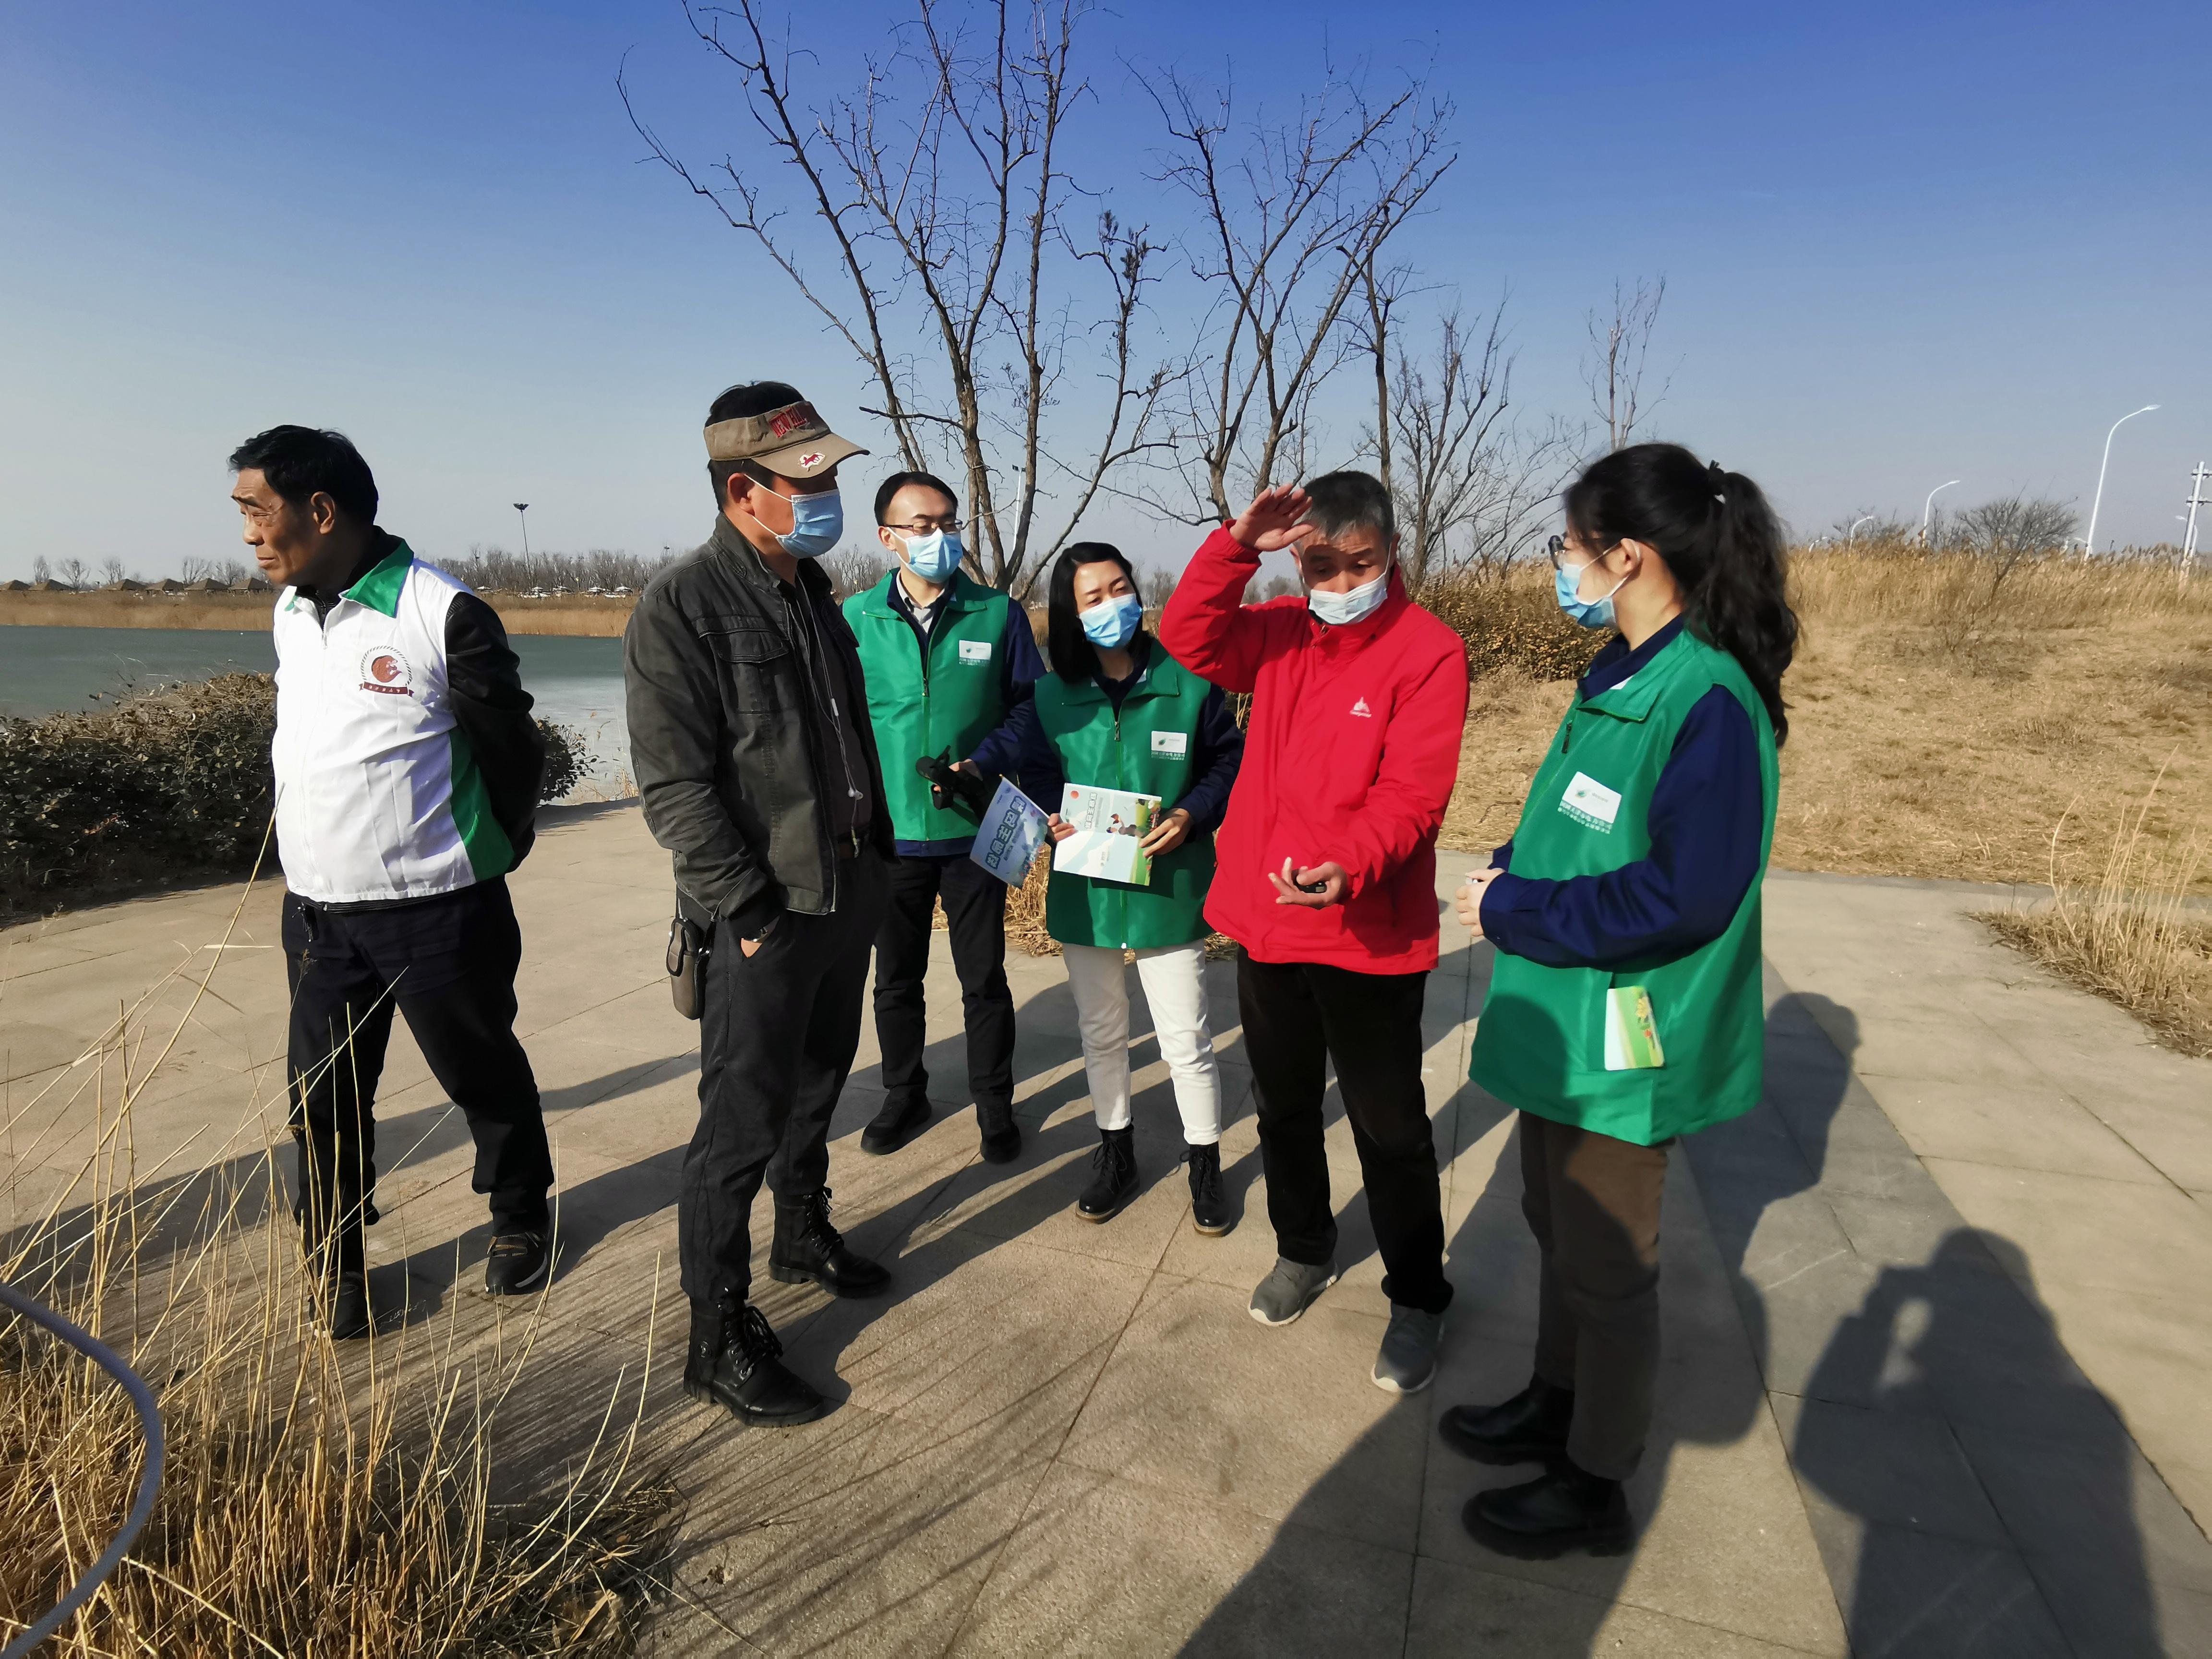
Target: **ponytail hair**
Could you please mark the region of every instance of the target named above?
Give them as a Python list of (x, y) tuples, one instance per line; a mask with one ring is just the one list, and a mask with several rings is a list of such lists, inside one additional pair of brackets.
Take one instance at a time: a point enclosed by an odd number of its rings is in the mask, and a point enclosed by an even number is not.
[(1760, 488), (1746, 476), (1699, 463), (1689, 450), (1671, 443), (1643, 443), (1619, 449), (1592, 463), (1564, 493), (1566, 523), (1584, 548), (1594, 552), (1632, 539), (1656, 548), (1683, 592), (1685, 623), (1699, 639), (1732, 655), (1751, 680), (1769, 714), (1778, 746), (1787, 739), (1787, 720), (1779, 684), (1792, 659), (1799, 626), (1784, 595), (1784, 532)]

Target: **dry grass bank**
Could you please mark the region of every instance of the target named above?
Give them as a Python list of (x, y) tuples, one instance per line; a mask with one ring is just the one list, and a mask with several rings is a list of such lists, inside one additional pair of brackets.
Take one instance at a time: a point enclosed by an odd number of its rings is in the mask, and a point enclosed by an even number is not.
[[(7, 1212), (24, 1186), (59, 1192), (0, 1248), (0, 1276), (118, 1350), (154, 1391), (167, 1441), (160, 1493), (148, 1524), (115, 1572), (55, 1637), (53, 1651), (81, 1655), (508, 1656), (628, 1652), (665, 1556), (673, 1494), (630, 1470), (650, 1346), (597, 1390), (556, 1347), (539, 1302), (526, 1302), (489, 1331), (461, 1329), (462, 1297), (449, 1297), (449, 1312), (341, 1346), (322, 1332), (250, 1090), (235, 1103), (252, 1144), (200, 1176), (132, 1167), (131, 1106), (196, 1009), (149, 1030), (157, 986), (103, 1036), (87, 1060), (4, 1112), (8, 1145), (33, 1157), (0, 1182)], [(140, 1485), (145, 1441), (126, 1397), (89, 1360), (21, 1318), (0, 1316), (0, 1641), (44, 1616), (115, 1534)], [(56, 1169), (37, 1149), (70, 1142), (54, 1126), (91, 1121), (94, 1149), (80, 1167)]]
[[(2143, 831), (2166, 838), (2212, 817), (2212, 578), (2180, 579), (2169, 565), (2049, 561), (2024, 564), (1997, 582), (1989, 560), (1896, 553), (1800, 553), (1791, 577), (1805, 635), (1784, 690), (1792, 712), (1773, 861), (1782, 868), (2039, 884), (2051, 874), (2054, 831), (2061, 881), (2094, 881), (2115, 824), (2165, 769)], [(1572, 691), (1571, 684), (1507, 671), (1476, 682), (1458, 789), (1444, 826), (1446, 845), (1486, 848), (1510, 835), (1531, 775)]]
[[(79, 592), (0, 592), (0, 625), (249, 631), (267, 629), (275, 603), (273, 593), (125, 592), (102, 589)], [(634, 599), (577, 593), (532, 599), (517, 594), (494, 592), (485, 594), (511, 635), (618, 637), (625, 628)]]

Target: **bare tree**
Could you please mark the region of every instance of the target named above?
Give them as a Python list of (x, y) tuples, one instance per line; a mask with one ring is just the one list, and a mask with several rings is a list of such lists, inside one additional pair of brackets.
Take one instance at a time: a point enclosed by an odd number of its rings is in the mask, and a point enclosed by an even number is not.
[[(753, 171), (730, 155), (700, 178), (641, 119), (620, 76), (617, 85), (649, 151), (757, 245), (863, 366), (906, 465), (918, 468), (945, 455), (964, 472), (976, 555), (994, 583), (1017, 592), (1068, 538), (1112, 471), (1160, 443), (1154, 420), (1175, 372), (1142, 362), (1136, 327), (1159, 252), (1147, 229), (1102, 212), (1079, 234), (1066, 222), (1077, 189), (1060, 156), (1065, 122), (1088, 88), (1074, 66), (1076, 34), (1087, 0), (1001, 0), (963, 11), (939, 0), (921, 0), (888, 61), (866, 64), (857, 91), (811, 109), (793, 90), (789, 46), (771, 41), (758, 0), (722, 6), (685, 3), (693, 31), (739, 76), (747, 110), (769, 155), (794, 169), (804, 216), (830, 258), (827, 273), (808, 258), (809, 236), (769, 202)], [(1079, 444), (1052, 418), (1074, 354), (1094, 353), (1104, 386), (1101, 428)], [(1103, 322), (1078, 324), (1102, 309), (1078, 297), (1073, 276), (1095, 264), (1104, 288)], [(1039, 505), (1057, 487), (1069, 504), (1056, 533), (1038, 530)], [(909, 304), (920, 313), (913, 338), (902, 332)]]
[(1143, 570), (1140, 574), (1140, 588), (1146, 609), (1156, 610), (1164, 606), (1174, 592), (1180, 579), (1181, 571), (1154, 568)]
[(1387, 101), (1372, 100), (1358, 81), (1330, 71), (1320, 94), (1303, 102), (1294, 121), (1238, 123), (1229, 91), (1204, 92), (1170, 71), (1146, 83), (1172, 142), (1168, 163), (1158, 177), (1196, 204), (1201, 222), (1187, 244), (1193, 275), (1218, 299), (1203, 318), (1190, 361), (1207, 366), (1189, 377), (1181, 434), (1196, 450), (1176, 457), (1183, 489), (1178, 504), (1156, 503), (1188, 523), (1229, 520), (1249, 492), (1304, 470), (1313, 402), (1347, 346), (1338, 325), (1355, 297), (1375, 295), (1376, 262), (1392, 234), (1415, 212), (1455, 159), (1444, 147), (1452, 107), (1415, 79)]
[(109, 585), (118, 583), (125, 580), (128, 573), (124, 562), (118, 558), (112, 556), (105, 561), (102, 566), (102, 576), (105, 582)]
[(32, 580), (34, 585), (42, 584), (52, 579), (52, 567), (46, 557), (43, 555), (34, 557), (32, 568)]
[(85, 585), (88, 573), (85, 561), (80, 557), (72, 556), (61, 561), (59, 568), (62, 580), (71, 588), (81, 588)]
[(1433, 344), (1417, 357), (1389, 326), (1395, 295), (1380, 282), (1370, 285), (1366, 345), (1377, 362), (1376, 415), (1364, 442), (1398, 510), (1401, 562), (1408, 584), (1418, 592), (1431, 579), (1447, 575), (1498, 574), (1528, 550), (1545, 522), (1543, 512), (1579, 453), (1583, 434), (1556, 422), (1525, 432), (1507, 420), (1513, 359), (1504, 352), (1504, 300), (1471, 335), (1455, 307), (1441, 317)]
[(1863, 507), (1834, 520), (1828, 539), (1839, 545), (1887, 545), (1901, 544), (1917, 538), (1918, 526), (1904, 515), (1880, 509)]
[(1585, 377), (1596, 418), (1607, 427), (1609, 450), (1629, 445), (1637, 426), (1664, 398), (1672, 379), (1662, 382), (1657, 394), (1644, 401), (1643, 385), (1648, 352), (1666, 289), (1664, 276), (1650, 281), (1638, 277), (1632, 292), (1615, 279), (1611, 316), (1602, 320), (1595, 309), (1586, 314), (1586, 326), (1594, 356), (1585, 361)]

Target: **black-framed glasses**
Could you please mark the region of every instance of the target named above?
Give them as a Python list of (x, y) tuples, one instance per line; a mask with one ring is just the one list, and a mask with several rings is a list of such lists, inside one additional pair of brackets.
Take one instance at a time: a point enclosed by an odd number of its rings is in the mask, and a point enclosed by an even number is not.
[(1549, 538), (1546, 545), (1546, 550), (1551, 563), (1555, 571), (1563, 568), (1561, 556), (1565, 548), (1565, 538), (1561, 535), (1554, 534)]
[(904, 532), (911, 536), (925, 535), (934, 532), (957, 533), (964, 528), (965, 520), (956, 517), (939, 522), (919, 521), (909, 523), (887, 525), (884, 527)]

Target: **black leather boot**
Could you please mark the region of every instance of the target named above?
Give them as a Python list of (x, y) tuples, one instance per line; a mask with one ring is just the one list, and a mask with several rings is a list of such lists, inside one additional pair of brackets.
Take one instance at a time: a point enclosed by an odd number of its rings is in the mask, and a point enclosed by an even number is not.
[(828, 1410), (823, 1396), (781, 1364), (781, 1346), (763, 1314), (749, 1304), (727, 1305), (695, 1301), (691, 1304), (691, 1334), (684, 1379), (684, 1392), (694, 1400), (721, 1405), (747, 1426), (787, 1426), (816, 1420)]
[(814, 1283), (842, 1297), (878, 1295), (890, 1285), (890, 1274), (884, 1267), (852, 1251), (829, 1220), (830, 1190), (824, 1187), (797, 1202), (775, 1198), (775, 1229), (769, 1261), (769, 1277), (781, 1283)]
[(1076, 1208), (1084, 1219), (1102, 1223), (1112, 1218), (1136, 1193), (1139, 1185), (1133, 1156), (1133, 1127), (1101, 1131), (1101, 1143), (1093, 1158), (1094, 1177), (1079, 1198)]
[(342, 1340), (366, 1337), (372, 1331), (374, 1317), (368, 1294), (363, 1236), (358, 1226), (343, 1224), (329, 1230), (315, 1230), (311, 1220), (303, 1237), (309, 1277), (331, 1336)]
[(1023, 1143), (1020, 1128), (1014, 1120), (1011, 1103), (986, 1105), (979, 1103), (976, 1109), (981, 1141), (981, 1155), (987, 1163), (1001, 1164), (1011, 1162), (1018, 1156)]
[(1574, 1401), (1574, 1390), (1559, 1388), (1534, 1376), (1526, 1388), (1506, 1401), (1487, 1407), (1459, 1405), (1446, 1411), (1438, 1422), (1440, 1437), (1455, 1450), (1482, 1462), (1503, 1465), (1564, 1459)]
[(1230, 1231), (1233, 1220), (1224, 1188), (1218, 1144), (1188, 1146), (1188, 1176), (1194, 1229), (1201, 1235), (1217, 1237)]
[(1600, 1556), (1622, 1554), (1633, 1541), (1633, 1528), (1620, 1482), (1588, 1474), (1562, 1456), (1545, 1474), (1529, 1482), (1478, 1493), (1463, 1510), (1463, 1525), (1475, 1538), (1501, 1553), (1523, 1559), (1550, 1559), (1577, 1547)]

